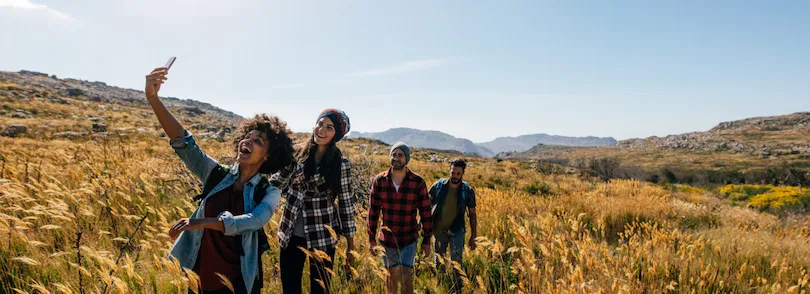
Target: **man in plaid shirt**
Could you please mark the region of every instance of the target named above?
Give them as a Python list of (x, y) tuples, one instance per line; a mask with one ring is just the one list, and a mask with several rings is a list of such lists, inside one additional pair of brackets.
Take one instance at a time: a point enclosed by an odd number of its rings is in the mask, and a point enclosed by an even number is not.
[(390, 152), (391, 167), (386, 171), (376, 176), (373, 183), (369, 202), (368, 221), (368, 231), (372, 256), (375, 255), (374, 249), (377, 245), (377, 233), (378, 223), (381, 213), (383, 226), (381, 240), (386, 255), (383, 259), (386, 267), (389, 271), (387, 282), (388, 293), (397, 293), (398, 284), (402, 284), (402, 293), (413, 293), (413, 269), (420, 223), (417, 219), (417, 209), (420, 216), (423, 241), (421, 246), (422, 256), (427, 256), (431, 251), (432, 224), (430, 202), (425, 181), (421, 176), (410, 171), (407, 167), (410, 157), (410, 147), (400, 142), (393, 145)]

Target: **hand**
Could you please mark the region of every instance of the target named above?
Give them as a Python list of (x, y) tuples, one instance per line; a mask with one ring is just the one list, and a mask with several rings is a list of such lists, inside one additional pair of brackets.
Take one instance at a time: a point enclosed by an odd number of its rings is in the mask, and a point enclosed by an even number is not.
[(372, 256), (376, 256), (375, 247), (377, 247), (377, 240), (370, 240), (369, 243), (369, 251)]
[(347, 237), (347, 247), (345, 252), (347, 260), (347, 264), (354, 266), (354, 261), (355, 259), (353, 254), (351, 253), (355, 252), (356, 254), (354, 242), (354, 238), (352, 237)]
[(347, 262), (348, 265), (350, 266), (354, 266), (355, 262), (355, 258), (353, 253), (351, 253), (355, 250), (346, 250)]
[(203, 229), (205, 224), (203, 219), (194, 219), (184, 218), (177, 221), (172, 227), (169, 232), (169, 235), (172, 239), (172, 241), (176, 240), (180, 233), (184, 231), (191, 231), (196, 230)]
[(475, 251), (477, 247), (477, 245), (475, 241), (475, 237), (474, 236), (470, 236), (472, 237), (469, 240), (468, 247), (469, 245), (470, 250)]
[(428, 258), (430, 256), (431, 250), (431, 242), (429, 241), (423, 241), (422, 245), (421, 246), (422, 255), (424, 258)]
[(346, 261), (344, 271), (345, 271), (347, 275), (351, 276), (351, 268), (354, 267), (355, 263), (354, 248), (347, 248), (346, 251)]
[(145, 91), (147, 99), (156, 99), (161, 85), (167, 80), (167, 69), (164, 67), (159, 67), (154, 70), (148, 75), (146, 76), (146, 80)]
[(168, 233), (170, 237), (173, 242), (179, 237), (180, 233), (188, 229), (189, 225), (189, 219), (187, 218), (182, 218), (175, 223), (173, 224)]

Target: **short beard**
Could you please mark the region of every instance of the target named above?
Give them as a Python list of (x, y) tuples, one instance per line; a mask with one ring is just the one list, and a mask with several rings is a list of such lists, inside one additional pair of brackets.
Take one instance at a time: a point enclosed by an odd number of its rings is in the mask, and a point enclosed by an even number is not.
[(458, 184), (463, 180), (461, 179), (457, 179), (451, 178), (450, 180), (452, 184)]
[(395, 170), (399, 171), (405, 169), (406, 165), (404, 164), (398, 167), (396, 167), (398, 166), (392, 163), (391, 166), (393, 170)]

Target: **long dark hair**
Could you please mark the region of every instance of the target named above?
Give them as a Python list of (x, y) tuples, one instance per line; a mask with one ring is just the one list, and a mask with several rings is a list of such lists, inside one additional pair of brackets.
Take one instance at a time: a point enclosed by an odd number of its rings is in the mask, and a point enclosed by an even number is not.
[(307, 142), (303, 148), (299, 149), (297, 156), (298, 162), (304, 165), (304, 175), (306, 179), (310, 179), (315, 174), (316, 170), (324, 177), (327, 185), (335, 197), (341, 192), (341, 182), (340, 177), (342, 162), (342, 153), (334, 141), (330, 143), (320, 162), (316, 166), (315, 159), (315, 153), (317, 152), (318, 146), (311, 135)]

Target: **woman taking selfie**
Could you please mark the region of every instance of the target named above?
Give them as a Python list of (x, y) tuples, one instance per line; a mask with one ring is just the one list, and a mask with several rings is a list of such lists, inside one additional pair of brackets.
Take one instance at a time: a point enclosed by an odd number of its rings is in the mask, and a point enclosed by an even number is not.
[(168, 234), (175, 242), (169, 254), (185, 268), (192, 269), (200, 278), (200, 293), (232, 293), (222, 282), (218, 274), (225, 276), (232, 283), (235, 293), (259, 293), (262, 285), (260, 246), (264, 234), (263, 227), (271, 217), (280, 199), (280, 190), (262, 178), (261, 173), (272, 174), (293, 162), (293, 151), (290, 131), (285, 123), (275, 116), (259, 115), (241, 123), (237, 130), (233, 143), (235, 163), (229, 167), (220, 164), (201, 150), (190, 133), (183, 128), (158, 98), (159, 87), (166, 81), (167, 69), (162, 67), (156, 69), (146, 76), (146, 97), (176, 153), (192, 173), (205, 183), (204, 193), (199, 195), (200, 205), (189, 218), (183, 218), (174, 223)]
[(331, 278), (327, 270), (332, 269), (337, 241), (328, 228), (347, 238), (347, 264), (353, 264), (354, 258), (350, 251), (354, 250), (355, 219), (354, 192), (351, 185), (351, 163), (342, 154), (336, 143), (348, 133), (350, 128), (349, 119), (344, 112), (336, 109), (326, 109), (318, 116), (313, 133), (297, 154), (295, 163), (272, 176), (270, 182), (284, 189), (283, 196), (286, 200), (278, 231), (279, 242), (281, 246), (280, 264), (283, 293), (301, 293), (303, 269), (307, 256), (300, 248), (306, 249), (312, 252), (316, 250), (324, 251), (330, 258), (320, 261), (310, 257), (310, 279), (311, 293), (329, 293)]

